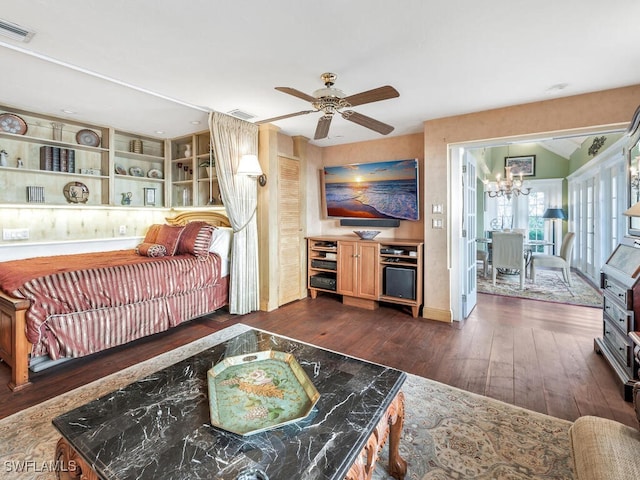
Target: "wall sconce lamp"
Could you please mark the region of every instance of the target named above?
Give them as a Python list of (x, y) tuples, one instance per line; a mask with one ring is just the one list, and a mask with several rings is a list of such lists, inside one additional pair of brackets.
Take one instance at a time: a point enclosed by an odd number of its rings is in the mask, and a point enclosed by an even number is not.
[(257, 156), (252, 154), (246, 154), (241, 157), (236, 173), (239, 175), (244, 175), (252, 177), (257, 177), (258, 182), (260, 186), (265, 186), (267, 182), (267, 177), (263, 172), (260, 166)]

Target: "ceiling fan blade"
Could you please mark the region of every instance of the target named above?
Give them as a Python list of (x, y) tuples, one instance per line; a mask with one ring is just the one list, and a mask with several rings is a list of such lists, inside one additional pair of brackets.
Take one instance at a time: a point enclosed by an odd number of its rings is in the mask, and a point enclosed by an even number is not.
[(276, 90), (280, 91), (307, 101), (310, 102), (315, 102), (316, 98), (312, 96), (293, 88), (287, 87), (275, 87)]
[(394, 88), (388, 85), (356, 94), (343, 98), (352, 106), (356, 106), (388, 99), (392, 98), (399, 97), (399, 92)]
[(394, 127), (359, 113), (352, 110), (348, 110), (341, 113), (344, 119), (348, 120), (375, 131), (381, 134), (386, 135), (390, 133), (394, 130)]
[(254, 122), (254, 123), (260, 125), (258, 124), (271, 123), (280, 120), (292, 117), (306, 114), (315, 112), (317, 110), (304, 110), (306, 111), (301, 111), (294, 113), (284, 115), (270, 118)]
[(315, 140), (326, 138), (328, 135), (329, 128), (333, 117), (332, 115), (323, 115), (319, 120), (317, 126), (314, 137)]

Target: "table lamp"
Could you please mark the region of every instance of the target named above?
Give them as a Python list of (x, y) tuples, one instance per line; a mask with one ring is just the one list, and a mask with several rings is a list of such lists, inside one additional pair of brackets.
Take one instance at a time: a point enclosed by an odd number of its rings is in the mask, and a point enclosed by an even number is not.
[(542, 218), (546, 219), (550, 219), (552, 222), (552, 231), (553, 251), (553, 255), (556, 255), (556, 245), (555, 220), (559, 219), (564, 220), (567, 218), (562, 208), (547, 208), (544, 213)]

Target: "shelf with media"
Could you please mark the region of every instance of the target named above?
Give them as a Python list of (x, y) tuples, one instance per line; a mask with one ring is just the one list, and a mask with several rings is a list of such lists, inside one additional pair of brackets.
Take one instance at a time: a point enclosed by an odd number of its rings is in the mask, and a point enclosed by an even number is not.
[(308, 259), (307, 286), (313, 299), (321, 292), (332, 293), (342, 295), (343, 303), (363, 308), (374, 309), (378, 307), (378, 301), (402, 305), (410, 308), (413, 316), (417, 318), (422, 302), (423, 278), (423, 242), (418, 240), (362, 240), (346, 236), (320, 236), (308, 237)]
[(92, 206), (168, 206), (165, 174), (168, 160), (165, 156), (168, 140), (116, 130), (112, 128), (44, 114), (35, 113), (8, 106), (0, 105), (0, 169), (9, 174), (7, 183), (0, 191), (0, 205), (22, 205), (42, 204), (53, 206), (74, 204)]

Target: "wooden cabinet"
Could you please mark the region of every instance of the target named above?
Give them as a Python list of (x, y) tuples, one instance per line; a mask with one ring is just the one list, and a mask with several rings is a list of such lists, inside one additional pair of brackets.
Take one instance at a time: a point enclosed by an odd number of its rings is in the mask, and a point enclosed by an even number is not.
[(222, 205), (213, 152), (210, 146), (210, 136), (208, 131), (205, 131), (171, 140), (171, 205), (175, 207), (217, 205)]
[(603, 291), (603, 337), (595, 339), (594, 346), (596, 352), (602, 354), (611, 367), (620, 382), (621, 389), (625, 400), (631, 401), (633, 385), (638, 381), (639, 370), (638, 356), (634, 351), (633, 331), (637, 330), (636, 319), (640, 314), (640, 249), (633, 247), (633, 239), (625, 239), (615, 250), (601, 270), (601, 287)]
[(338, 268), (337, 293), (342, 294), (344, 303), (372, 309), (377, 307), (376, 301), (380, 297), (379, 256), (379, 243), (370, 241), (339, 241), (337, 247)]
[(412, 315), (417, 318), (422, 302), (423, 276), (422, 258), (423, 242), (415, 240), (368, 241), (339, 236), (308, 237), (308, 287), (313, 299), (320, 292), (336, 293), (342, 295), (343, 303), (363, 308), (374, 309), (378, 307), (379, 301), (404, 305), (411, 308)]
[(112, 128), (35, 113), (0, 105), (0, 150), (6, 152), (7, 165), (0, 164), (0, 168), (4, 175), (0, 176), (0, 204), (28, 204), (37, 203), (51, 206), (72, 204), (91, 205), (166, 206), (166, 140), (116, 130)]

